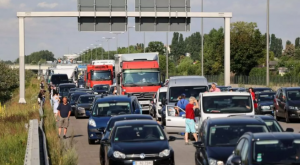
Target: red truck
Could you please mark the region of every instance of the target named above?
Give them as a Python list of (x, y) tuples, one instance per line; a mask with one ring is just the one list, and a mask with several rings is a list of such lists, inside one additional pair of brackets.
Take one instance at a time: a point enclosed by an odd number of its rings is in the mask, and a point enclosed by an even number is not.
[(90, 89), (93, 88), (94, 85), (99, 84), (105, 84), (112, 85), (113, 83), (113, 65), (87, 65), (87, 69), (86, 69), (84, 78), (86, 83), (86, 87)]
[[(159, 64), (159, 58), (158, 53), (137, 53), (133, 54), (115, 54), (115, 73), (116, 83), (118, 94), (126, 95), (130, 94), (137, 97), (143, 111), (148, 111), (149, 113), (150, 107), (150, 102), (153, 96), (161, 86)], [(136, 109), (140, 109), (140, 107), (135, 107)]]

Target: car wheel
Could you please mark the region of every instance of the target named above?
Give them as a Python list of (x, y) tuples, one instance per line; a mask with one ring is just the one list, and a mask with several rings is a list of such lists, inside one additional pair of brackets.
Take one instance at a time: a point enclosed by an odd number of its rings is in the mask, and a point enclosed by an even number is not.
[(94, 144), (96, 142), (93, 140), (89, 139), (88, 142), (90, 144)]
[(100, 146), (100, 156), (99, 154), (100, 161), (100, 165), (105, 165), (105, 161), (104, 156), (102, 150), (102, 146)]
[(285, 113), (285, 119), (286, 123), (290, 123), (290, 119), (289, 118), (287, 110)]
[(75, 118), (78, 119), (76, 110), (75, 113)]

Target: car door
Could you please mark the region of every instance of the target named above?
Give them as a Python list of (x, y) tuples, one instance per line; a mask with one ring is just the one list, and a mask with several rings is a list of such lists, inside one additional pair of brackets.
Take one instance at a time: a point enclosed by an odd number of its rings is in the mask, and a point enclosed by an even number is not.
[(280, 90), (280, 92), (278, 102), (278, 110), (279, 116), (280, 116), (284, 117), (285, 113), (284, 111), (285, 103), (284, 97), (283, 90)]
[(248, 155), (249, 149), (249, 142), (246, 138), (244, 144), (242, 148), (241, 154), (240, 157), (241, 155), (242, 165), (249, 165)]
[[(173, 106), (167, 105), (166, 108), (165, 112), (166, 116), (166, 124), (165, 129), (166, 127), (166, 132), (179, 133), (185, 132), (185, 114), (182, 118), (182, 116), (176, 116), (175, 113), (175, 106)], [(185, 111), (180, 108), (179, 107), (179, 111), (180, 111), (185, 113)]]

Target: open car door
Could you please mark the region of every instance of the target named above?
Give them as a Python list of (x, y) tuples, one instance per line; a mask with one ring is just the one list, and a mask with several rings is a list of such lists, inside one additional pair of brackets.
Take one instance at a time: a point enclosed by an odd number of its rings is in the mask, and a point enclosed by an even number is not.
[(166, 116), (166, 124), (165, 129), (167, 133), (180, 133), (185, 132), (185, 111), (178, 107), (176, 107), (179, 111), (179, 115), (175, 115), (176, 113), (175, 106), (167, 105), (166, 106), (166, 112), (165, 110)]

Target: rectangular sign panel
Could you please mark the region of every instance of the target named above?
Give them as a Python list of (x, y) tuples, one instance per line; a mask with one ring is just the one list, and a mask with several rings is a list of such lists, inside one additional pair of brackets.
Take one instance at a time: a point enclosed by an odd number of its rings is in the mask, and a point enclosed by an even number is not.
[[(78, 27), (79, 31), (126, 31), (127, 29), (127, 20), (126, 16), (122, 17), (79, 17), (78, 20)], [(83, 11), (81, 12), (90, 11), (112, 11), (110, 12), (119, 11), (126, 11), (127, 9), (127, 0), (78, 0), (78, 11)]]
[[(160, 17), (154, 18), (156, 17), (136, 17), (135, 20), (135, 30), (138, 31), (190, 31), (190, 17), (186, 18), (164, 17)], [(140, 12), (190, 12), (190, 0), (135, 0), (135, 11)]]

